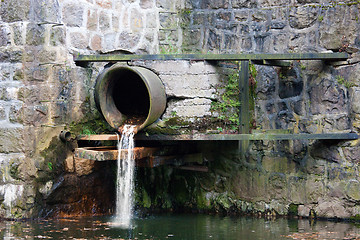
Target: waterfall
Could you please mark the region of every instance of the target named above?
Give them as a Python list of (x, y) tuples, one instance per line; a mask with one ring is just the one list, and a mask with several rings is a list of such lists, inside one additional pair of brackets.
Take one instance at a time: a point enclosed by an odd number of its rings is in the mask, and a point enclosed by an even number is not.
[(134, 138), (136, 126), (134, 125), (124, 125), (121, 135), (121, 139), (118, 142), (118, 159), (116, 191), (116, 217), (115, 219), (116, 223), (125, 228), (129, 228), (131, 222), (133, 211), (133, 199), (134, 179), (135, 161), (133, 152), (134, 144)]

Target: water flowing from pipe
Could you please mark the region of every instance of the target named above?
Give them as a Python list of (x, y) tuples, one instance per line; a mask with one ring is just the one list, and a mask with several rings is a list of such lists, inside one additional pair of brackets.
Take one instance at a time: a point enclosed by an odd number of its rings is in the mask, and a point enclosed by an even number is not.
[(116, 215), (115, 222), (121, 226), (121, 227), (128, 228), (130, 227), (133, 213), (133, 197), (134, 183), (135, 161), (133, 152), (134, 144), (134, 138), (136, 127), (135, 125), (124, 125), (121, 135), (121, 139), (118, 142), (118, 164), (117, 173), (116, 196)]

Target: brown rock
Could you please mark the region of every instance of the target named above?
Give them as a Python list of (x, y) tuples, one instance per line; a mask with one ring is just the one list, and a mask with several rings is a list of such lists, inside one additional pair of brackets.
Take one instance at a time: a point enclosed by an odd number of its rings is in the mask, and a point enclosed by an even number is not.
[(75, 166), (75, 171), (78, 176), (88, 175), (93, 172), (94, 167), (95, 163), (95, 161), (86, 159), (79, 158), (75, 158), (74, 164)]
[(94, 35), (91, 40), (90, 47), (93, 50), (100, 50), (102, 49), (101, 38), (99, 35)]
[(74, 172), (75, 170), (74, 158), (73, 155), (68, 155), (64, 162), (65, 171), (68, 172)]

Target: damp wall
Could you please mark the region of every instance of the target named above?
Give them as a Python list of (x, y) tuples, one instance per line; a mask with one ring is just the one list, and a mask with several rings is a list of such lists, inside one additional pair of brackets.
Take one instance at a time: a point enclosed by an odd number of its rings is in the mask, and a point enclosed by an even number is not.
[[(266, 66), (255, 66), (256, 84), (252, 116), (254, 129), (293, 129), (305, 133), (359, 131), (359, 74), (360, 68), (359, 3), (355, 1), (309, 1), (291, 0), (269, 1), (262, 0), (238, 1), (191, 1), (149, 0), (142, 1), (98, 0), (69, 1), (65, 0), (8, 0), (0, 2), (0, 159), (1, 173), (0, 184), (1, 216), (18, 218), (50, 215), (111, 214), (113, 177), (106, 178), (113, 167), (111, 163), (74, 162), (72, 151), (77, 142), (63, 144), (58, 137), (60, 131), (66, 129), (75, 133), (98, 133), (112, 131), (96, 110), (93, 98), (95, 79), (106, 63), (92, 63), (87, 68), (75, 66), (74, 57), (80, 54), (102, 54), (132, 52), (137, 54), (180, 53), (258, 53), (349, 52), (349, 60), (331, 65), (318, 61), (295, 61), (289, 69)], [(218, 211), (233, 213), (266, 213), (308, 216), (312, 212), (321, 217), (355, 218), (359, 215), (360, 187), (358, 169), (360, 148), (357, 141), (332, 143), (321, 141), (251, 141), (248, 158), (240, 158), (236, 143), (198, 143), (196, 149), (203, 153), (209, 167), (209, 173), (185, 172), (170, 168), (138, 169), (138, 208), (184, 209)], [(129, 64), (148, 67), (158, 74), (164, 83), (168, 100), (167, 110), (159, 121), (160, 128), (195, 133), (199, 131), (222, 132), (226, 126), (211, 125), (212, 119), (222, 115), (211, 110), (212, 102), (221, 101), (222, 87), (233, 73), (232, 66), (226, 63), (176, 61), (158, 62), (130, 62)]]

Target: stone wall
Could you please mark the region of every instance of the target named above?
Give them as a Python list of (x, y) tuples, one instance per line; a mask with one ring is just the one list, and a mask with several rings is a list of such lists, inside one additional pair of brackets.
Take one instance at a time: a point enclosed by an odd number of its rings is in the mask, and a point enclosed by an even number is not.
[[(249, 52), (274, 53), (344, 51), (351, 54), (349, 60), (332, 66), (318, 61), (295, 61), (289, 69), (256, 65), (257, 74), (256, 103), (254, 110), (254, 120), (258, 129), (294, 129), (298, 132), (315, 133), (319, 132), (358, 131), (360, 127), (359, 93), (360, 30), (358, 1), (310, 1), (290, 0), (268, 1), (264, 0), (232, 1), (110, 0), (8, 0), (0, 2), (0, 161), (2, 177), (0, 183), (1, 217), (31, 217), (37, 215), (43, 205), (50, 211), (59, 207), (61, 215), (80, 213), (80, 209), (96, 204), (99, 214), (109, 211), (103, 207), (109, 202), (98, 197), (104, 194), (98, 186), (105, 173), (98, 170), (86, 176), (76, 171), (79, 165), (74, 164), (71, 151), (77, 143), (63, 144), (58, 137), (61, 130), (69, 129), (76, 133), (87, 130), (101, 132), (108, 128), (95, 108), (93, 90), (96, 77), (106, 63), (91, 64), (86, 68), (76, 66), (73, 57), (79, 54), (104, 54), (121, 52), (146, 53), (231, 53)], [(204, 153), (210, 167), (209, 174), (185, 173), (171, 169), (139, 170), (139, 176), (148, 177), (154, 181), (156, 171), (168, 182), (163, 185), (163, 198), (150, 199), (145, 206), (183, 206), (191, 208), (246, 212), (259, 212), (274, 211), (279, 214), (287, 214), (294, 205), (299, 215), (306, 216), (313, 210), (320, 217), (350, 217), (358, 215), (359, 188), (358, 169), (359, 148), (358, 141), (335, 143), (316, 141), (293, 141), (277, 142), (259, 141), (251, 143), (248, 159), (240, 159), (236, 145), (227, 146), (222, 143), (198, 144), (197, 148)], [(169, 128), (167, 119), (177, 117), (176, 128), (182, 123), (180, 129), (189, 132), (203, 131), (216, 115), (211, 109), (212, 102), (221, 100), (221, 86), (226, 83), (230, 71), (224, 65), (204, 62), (155, 62), (149, 61), (128, 63), (152, 68), (164, 82), (168, 99), (168, 106), (160, 122), (160, 128)], [(68, 191), (80, 178), (84, 185), (96, 186), (97, 191)], [(150, 186), (145, 186), (140, 199), (154, 191)], [(97, 169), (104, 167), (111, 171), (112, 164), (93, 167)], [(81, 202), (72, 210), (66, 208), (77, 202)], [(70, 195), (65, 202), (61, 202), (66, 193)]]

